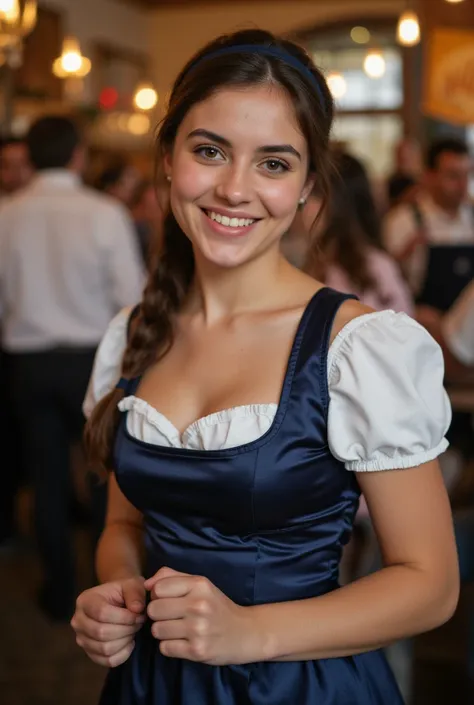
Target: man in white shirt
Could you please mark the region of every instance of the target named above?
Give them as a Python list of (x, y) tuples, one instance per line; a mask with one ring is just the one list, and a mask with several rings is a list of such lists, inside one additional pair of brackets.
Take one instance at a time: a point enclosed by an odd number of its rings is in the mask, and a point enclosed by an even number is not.
[(51, 618), (65, 620), (71, 617), (75, 596), (73, 557), (70, 538), (69, 498), (72, 493), (69, 464), (70, 443), (82, 435), (83, 419), (81, 409), (97, 346), (111, 318), (123, 307), (137, 303), (141, 296), (144, 276), (131, 220), (124, 208), (111, 199), (84, 187), (80, 177), (85, 161), (85, 151), (75, 125), (66, 117), (41, 118), (31, 128), (26, 139), (32, 163), (38, 174), (29, 186), (6, 202), (0, 210), (0, 303), (2, 319), (2, 346), (8, 357), (13, 400), (21, 430), (26, 462), (35, 494), (37, 540), (43, 564), (45, 581), (41, 594), (41, 605)]
[(468, 191), (469, 177), (472, 164), (466, 144), (458, 139), (446, 138), (433, 143), (427, 154), (425, 175), (423, 180), (424, 194), (420, 197), (417, 205), (405, 204), (399, 205), (387, 214), (384, 224), (384, 241), (388, 250), (402, 266), (415, 296), (420, 295), (426, 274), (427, 258), (428, 245), (464, 244), (474, 244), (474, 209), (468, 201)]

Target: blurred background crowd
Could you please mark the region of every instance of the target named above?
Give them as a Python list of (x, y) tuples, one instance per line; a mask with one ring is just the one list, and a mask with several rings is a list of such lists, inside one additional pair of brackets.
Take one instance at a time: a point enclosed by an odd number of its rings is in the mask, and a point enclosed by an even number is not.
[[(463, 585), (459, 610), (451, 622), (435, 632), (391, 647), (388, 654), (408, 704), (469, 704), (474, 696), (474, 249), (474, 4), (469, 0), (269, 0), (204, 2), (191, 0), (0, 0), (0, 440), (2, 444), (0, 505), (0, 701), (6, 705), (86, 705), (95, 702), (104, 674), (76, 648), (69, 622), (75, 594), (94, 582), (93, 551), (104, 517), (104, 487), (87, 472), (80, 443), (84, 423), (82, 405), (96, 349), (110, 319), (124, 306), (135, 305), (160, 248), (161, 220), (167, 203), (154, 168), (153, 131), (163, 113), (172, 81), (183, 64), (199, 46), (223, 31), (256, 25), (297, 38), (324, 71), (338, 108), (333, 135), (334, 171), (331, 203), (318, 220), (320, 196), (313, 192), (281, 243), (288, 260), (338, 290), (353, 293), (376, 310), (391, 308), (414, 317), (439, 341), (445, 357), (446, 383), (454, 411), (449, 437), (451, 447), (440, 460), (452, 503)], [(342, 581), (352, 580), (377, 568), (380, 560), (368, 513), (362, 500), (353, 537), (344, 558)]]

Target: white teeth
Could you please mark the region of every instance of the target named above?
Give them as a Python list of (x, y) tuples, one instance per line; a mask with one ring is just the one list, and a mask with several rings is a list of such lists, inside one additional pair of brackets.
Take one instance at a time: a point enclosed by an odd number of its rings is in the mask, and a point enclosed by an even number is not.
[(237, 227), (245, 227), (250, 225), (254, 223), (255, 219), (240, 218), (233, 217), (231, 218), (227, 216), (216, 213), (211, 211), (212, 212), (207, 212), (208, 217), (213, 220), (225, 226), (236, 228)]

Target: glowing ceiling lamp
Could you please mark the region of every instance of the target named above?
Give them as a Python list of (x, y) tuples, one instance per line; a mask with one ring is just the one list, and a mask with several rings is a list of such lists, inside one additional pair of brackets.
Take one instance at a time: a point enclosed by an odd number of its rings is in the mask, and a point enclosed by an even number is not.
[(32, 32), (36, 25), (37, 21), (37, 0), (0, 0), (0, 64), (6, 63), (13, 68), (18, 68), (22, 62), (23, 39)]
[(400, 16), (397, 28), (397, 39), (400, 44), (406, 46), (413, 46), (419, 43), (421, 36), (420, 25), (418, 17), (416, 13), (412, 11), (406, 11)]
[(373, 50), (373, 51), (368, 52), (364, 60), (364, 70), (367, 76), (371, 78), (376, 79), (381, 78), (385, 74), (386, 68), (386, 62), (381, 52)]
[(62, 54), (53, 62), (53, 74), (60, 78), (83, 78), (91, 71), (91, 61), (87, 58), (82, 56), (78, 40), (73, 37), (66, 37), (63, 42)]
[(148, 111), (153, 109), (158, 104), (158, 94), (152, 85), (148, 83), (143, 83), (138, 86), (133, 99), (135, 107), (143, 111)]

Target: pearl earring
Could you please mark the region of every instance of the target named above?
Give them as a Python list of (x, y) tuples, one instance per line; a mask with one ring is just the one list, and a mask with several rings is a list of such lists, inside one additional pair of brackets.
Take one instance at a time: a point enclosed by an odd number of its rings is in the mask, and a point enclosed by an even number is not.
[(166, 178), (168, 182), (171, 182), (172, 178), (171, 175), (167, 175)]
[(302, 198), (299, 199), (298, 204), (301, 208), (306, 204), (306, 199), (302, 197)]

